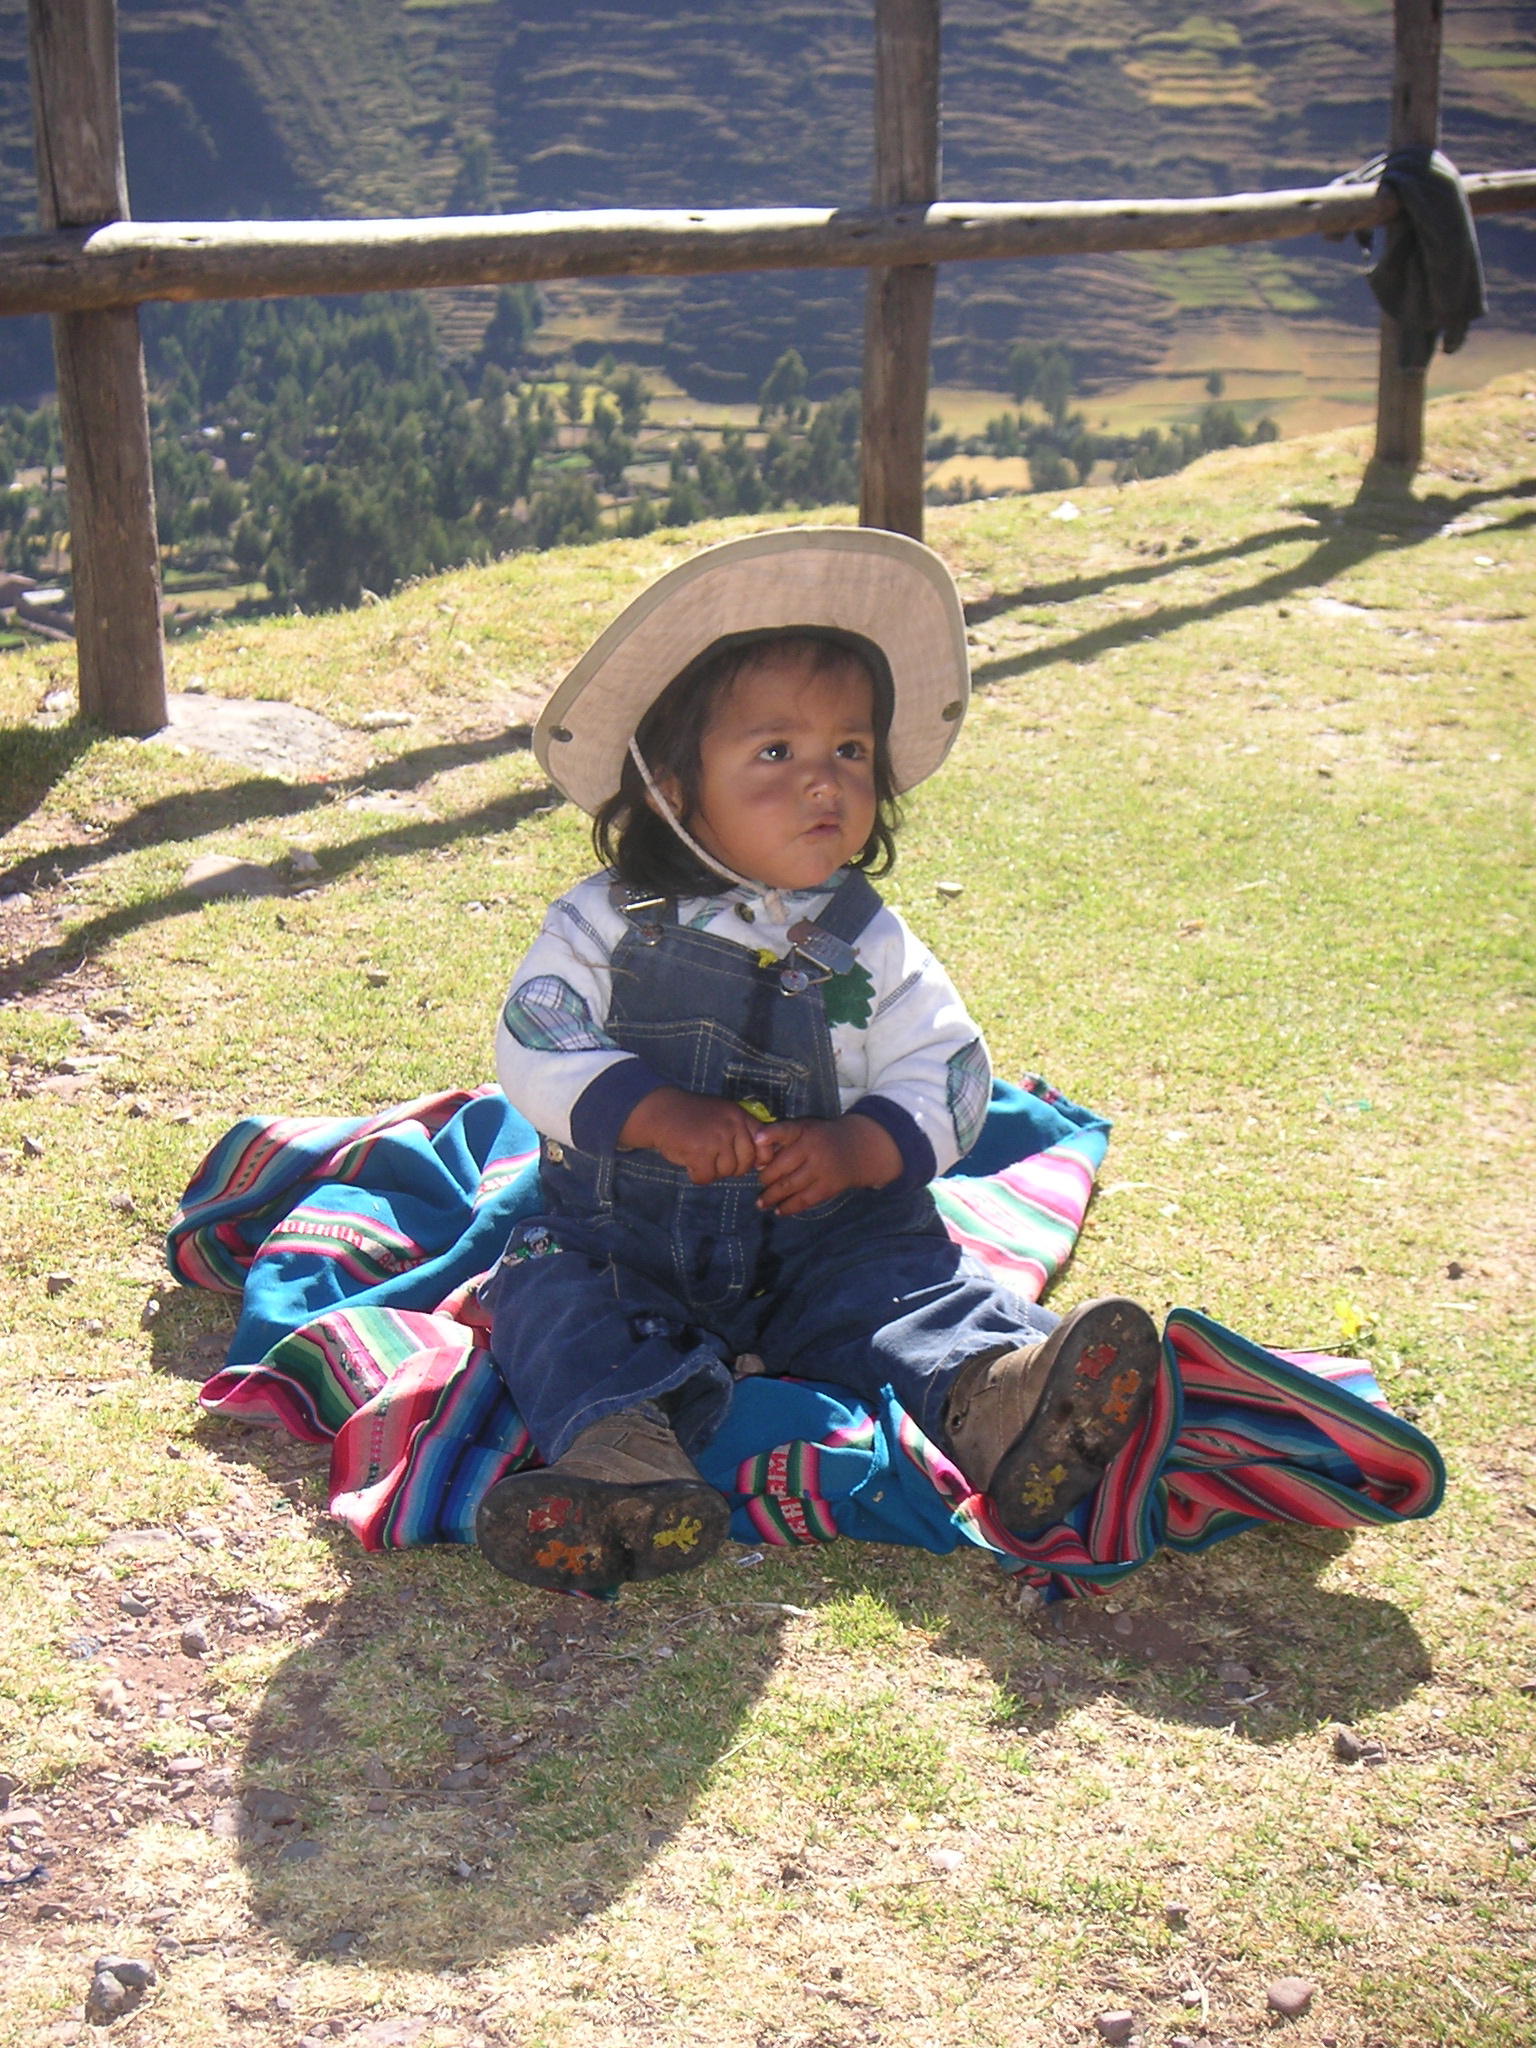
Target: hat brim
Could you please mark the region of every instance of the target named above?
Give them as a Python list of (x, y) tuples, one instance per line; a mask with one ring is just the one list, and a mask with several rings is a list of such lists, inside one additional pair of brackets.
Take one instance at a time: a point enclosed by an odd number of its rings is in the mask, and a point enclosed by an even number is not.
[(821, 627), (872, 642), (886, 656), (894, 692), (889, 743), (893, 780), (898, 792), (914, 787), (941, 766), (959, 730), (970, 697), (964, 617), (953, 577), (935, 553), (909, 537), (873, 529), (786, 528), (733, 540), (705, 550), (659, 578), (613, 621), (552, 694), (536, 721), (532, 747), (541, 766), (564, 794), (590, 814), (618, 790), (628, 742), (652, 703), (681, 671), (718, 641), (747, 634)]

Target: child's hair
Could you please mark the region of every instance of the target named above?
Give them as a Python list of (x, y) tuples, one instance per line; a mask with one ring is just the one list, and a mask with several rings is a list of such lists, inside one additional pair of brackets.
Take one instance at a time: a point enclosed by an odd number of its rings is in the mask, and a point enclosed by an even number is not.
[[(808, 656), (812, 677), (854, 664), (868, 675), (873, 693), (875, 822), (867, 842), (849, 864), (881, 876), (893, 866), (899, 816), (888, 748), (894, 695), (888, 666), (880, 649), (856, 636), (818, 627), (732, 636), (715, 642), (668, 684), (648, 710), (634, 737), (654, 779), (674, 778), (679, 792), (678, 813), (685, 827), (691, 824), (700, 797), (701, 741), (718, 706), (744, 672), (769, 655)], [(718, 894), (725, 885), (720, 876), (704, 868), (651, 805), (634, 759), (626, 754), (619, 790), (601, 805), (593, 819), (592, 842), (598, 858), (627, 888), (670, 897)]]

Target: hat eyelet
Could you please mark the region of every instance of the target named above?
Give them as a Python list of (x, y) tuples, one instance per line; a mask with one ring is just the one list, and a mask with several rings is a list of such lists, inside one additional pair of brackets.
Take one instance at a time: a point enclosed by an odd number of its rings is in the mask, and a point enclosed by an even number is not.
[(946, 722), (953, 723), (961, 717), (963, 706), (959, 699), (951, 701), (944, 706), (941, 712), (941, 718)]
[(561, 743), (569, 743), (573, 736), (570, 730), (562, 725), (554, 725), (549, 730), (549, 738), (552, 742)]

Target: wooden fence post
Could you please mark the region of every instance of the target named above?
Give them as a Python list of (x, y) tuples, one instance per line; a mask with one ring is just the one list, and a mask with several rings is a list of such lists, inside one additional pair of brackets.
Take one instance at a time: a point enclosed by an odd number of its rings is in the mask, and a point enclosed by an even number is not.
[[(861, 524), (922, 537), (924, 460), (930, 342), (936, 271), (931, 264), (871, 269), (867, 278), (862, 383)], [(926, 205), (938, 197), (939, 144), (940, 0), (875, 0), (874, 202), (877, 206)]]
[[(1394, 0), (1394, 65), (1389, 126), (1389, 149), (1416, 146), (1435, 147), (1439, 139), (1439, 106), (1443, 0)], [(1378, 406), (1374, 462), (1381, 467), (1411, 477), (1422, 461), (1426, 371), (1402, 369), (1398, 360), (1398, 323), (1383, 312), (1380, 319)]]
[[(69, 511), (80, 714), (124, 735), (154, 732), (167, 723), (158, 554), (144, 371), (136, 308), (54, 315), (52, 328)], [(119, 103), (116, 0), (29, 0), (29, 37), (35, 157), (41, 227), (91, 226), (129, 217)]]

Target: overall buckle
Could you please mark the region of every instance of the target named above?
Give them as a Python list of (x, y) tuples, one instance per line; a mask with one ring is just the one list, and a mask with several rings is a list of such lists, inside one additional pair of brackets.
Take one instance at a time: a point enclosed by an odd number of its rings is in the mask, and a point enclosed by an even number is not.
[(810, 920), (802, 919), (786, 932), (791, 945), (791, 954), (778, 976), (780, 991), (787, 995), (798, 995), (835, 977), (851, 972), (857, 961), (856, 948)]
[(626, 896), (618, 906), (644, 945), (654, 946), (662, 939), (664, 927), (662, 917), (670, 900), (666, 896)]

